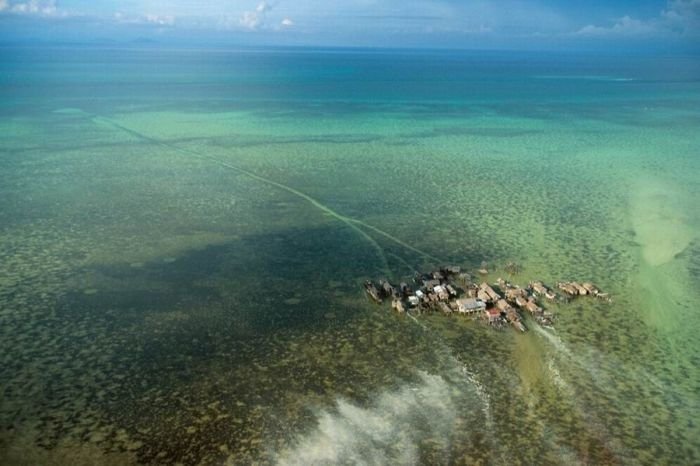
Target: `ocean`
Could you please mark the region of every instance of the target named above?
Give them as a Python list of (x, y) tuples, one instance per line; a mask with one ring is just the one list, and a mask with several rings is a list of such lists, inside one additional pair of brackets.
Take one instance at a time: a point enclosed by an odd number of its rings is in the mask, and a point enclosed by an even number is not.
[[(700, 60), (696, 57), (580, 53), (284, 48), (196, 49), (7, 46), (0, 53), (0, 464), (495, 464), (698, 464), (700, 460), (700, 288)], [(498, 331), (473, 320), (436, 314), (402, 315), (368, 300), (361, 286), (368, 279), (410, 280), (416, 272), (452, 264), (474, 272), (484, 264), (489, 271), (483, 281), (592, 281), (612, 296), (612, 302), (586, 298), (547, 306), (558, 316), (552, 329), (526, 319), (527, 332)], [(511, 275), (504, 265), (517, 262), (520, 272)]]

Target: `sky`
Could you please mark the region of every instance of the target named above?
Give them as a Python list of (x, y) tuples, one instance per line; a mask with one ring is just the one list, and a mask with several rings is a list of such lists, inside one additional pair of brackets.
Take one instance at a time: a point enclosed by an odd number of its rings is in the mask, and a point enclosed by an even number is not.
[(651, 48), (694, 50), (700, 49), (700, 0), (461, 0), (206, 0), (0, 0), (0, 43), (32, 42), (49, 43), (158, 43), (178, 45), (235, 45), (407, 47), (485, 49)]

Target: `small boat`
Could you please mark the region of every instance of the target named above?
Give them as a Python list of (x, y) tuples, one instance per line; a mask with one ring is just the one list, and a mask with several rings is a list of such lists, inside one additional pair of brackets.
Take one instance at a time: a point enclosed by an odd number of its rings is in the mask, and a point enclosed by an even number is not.
[(392, 308), (396, 310), (398, 312), (403, 312), (406, 310), (405, 309), (401, 300), (396, 298), (395, 297), (392, 301)]
[(382, 300), (379, 294), (379, 292), (375, 286), (372, 282), (368, 280), (364, 284), (364, 286), (365, 290), (370, 297), (371, 298), (377, 303), (381, 304)]

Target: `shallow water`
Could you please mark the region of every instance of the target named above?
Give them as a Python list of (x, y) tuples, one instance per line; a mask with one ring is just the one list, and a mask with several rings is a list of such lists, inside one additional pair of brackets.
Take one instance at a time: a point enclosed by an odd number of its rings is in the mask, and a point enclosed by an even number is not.
[[(186, 51), (4, 48), (0, 52), (0, 160), (0, 350), (0, 462), (12, 464), (162, 464), (333, 463), (343, 459), (362, 463), (497, 464), (692, 464), (700, 462), (698, 309), (700, 165), (700, 68), (694, 59), (577, 57), (505, 54), (291, 50), (190, 52)], [(532, 327), (526, 335), (494, 331), (474, 322), (440, 316), (402, 317), (367, 301), (360, 286), (364, 279), (389, 275), (394, 281), (448, 261), (473, 270), (487, 260), (494, 281), (510, 259), (523, 265), (514, 281), (592, 280), (615, 297), (612, 303), (585, 299), (551, 307), (559, 316), (554, 330)]]

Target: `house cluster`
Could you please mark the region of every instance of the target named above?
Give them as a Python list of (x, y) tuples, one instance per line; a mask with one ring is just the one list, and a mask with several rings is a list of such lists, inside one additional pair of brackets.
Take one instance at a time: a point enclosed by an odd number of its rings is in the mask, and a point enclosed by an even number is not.
[[(469, 273), (462, 272), (458, 266), (448, 266), (428, 273), (416, 274), (410, 284), (404, 281), (395, 286), (386, 280), (381, 280), (377, 283), (367, 280), (364, 285), (366, 292), (371, 299), (378, 303), (391, 299), (392, 308), (399, 312), (414, 310), (421, 312), (441, 312), (448, 315), (452, 314), (470, 316), (485, 320), (488, 324), (500, 328), (509, 323), (520, 331), (526, 331), (521, 312), (529, 313), (535, 321), (542, 325), (549, 325), (553, 323), (554, 316), (537, 304), (545, 300), (557, 300), (560, 296), (540, 281), (531, 282), (527, 287), (521, 287), (499, 278), (493, 286), (485, 282), (475, 283)], [(567, 282), (558, 284), (559, 288), (569, 296), (589, 295), (607, 298), (607, 294), (603, 293), (590, 283)]]
[(557, 285), (560, 290), (564, 292), (567, 296), (572, 297), (588, 295), (596, 297), (610, 301), (609, 294), (601, 292), (597, 287), (589, 282), (580, 283), (573, 281), (575, 282), (561, 282)]

